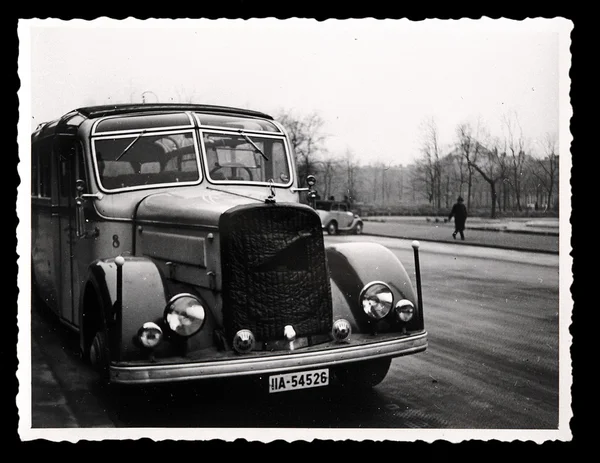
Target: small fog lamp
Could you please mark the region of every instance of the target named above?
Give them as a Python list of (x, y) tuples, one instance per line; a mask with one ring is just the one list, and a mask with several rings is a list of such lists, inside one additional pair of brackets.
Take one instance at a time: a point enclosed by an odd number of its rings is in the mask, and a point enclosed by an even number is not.
[(137, 335), (140, 342), (144, 347), (149, 348), (154, 348), (161, 342), (163, 337), (163, 333), (160, 327), (156, 324), (152, 322), (146, 322), (138, 331)]
[(402, 299), (396, 304), (395, 308), (398, 318), (403, 322), (407, 322), (411, 320), (414, 314), (414, 304), (410, 301), (406, 299)]
[(349, 339), (351, 332), (351, 325), (347, 320), (343, 319), (338, 319), (333, 323), (332, 332), (333, 339), (337, 342), (343, 342)]
[(389, 314), (393, 306), (393, 294), (388, 285), (382, 282), (375, 281), (368, 284), (362, 289), (359, 297), (361, 306), (366, 314), (370, 317), (376, 320), (380, 320)]
[(171, 331), (180, 336), (185, 337), (189, 337), (199, 332), (203, 325), (205, 320), (205, 310), (200, 300), (194, 295), (185, 293), (181, 293), (173, 297), (168, 303), (165, 309), (164, 316), (165, 323), (169, 327)]
[(235, 335), (233, 339), (233, 348), (237, 353), (242, 354), (249, 352), (254, 348), (255, 338), (251, 330), (243, 329), (238, 331)]

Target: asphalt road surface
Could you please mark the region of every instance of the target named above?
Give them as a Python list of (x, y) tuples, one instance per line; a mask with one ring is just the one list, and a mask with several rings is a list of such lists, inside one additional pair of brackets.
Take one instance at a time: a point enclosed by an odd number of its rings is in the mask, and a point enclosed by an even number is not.
[[(423, 429), (472, 430), (556, 430), (559, 422), (559, 255), (502, 250), (447, 243), (430, 243), (421, 245), (421, 265), (426, 328), (429, 334), (429, 347), (424, 353), (395, 359), (386, 379), (371, 391), (358, 395), (333, 387), (266, 395), (255, 383), (242, 379), (171, 385), (111, 388), (100, 385), (89, 367), (77, 357), (77, 337), (35, 308), (32, 313), (32, 366), (39, 369), (44, 358), (52, 371), (37, 371), (32, 384), (32, 427), (37, 428), (253, 428), (365, 429), (370, 428), (393, 430)], [(402, 261), (410, 274), (414, 274), (413, 251), (408, 240), (364, 236), (326, 237), (327, 243), (355, 240), (377, 241), (390, 248)], [(55, 398), (44, 378), (48, 375), (55, 375), (63, 389), (64, 397)]]

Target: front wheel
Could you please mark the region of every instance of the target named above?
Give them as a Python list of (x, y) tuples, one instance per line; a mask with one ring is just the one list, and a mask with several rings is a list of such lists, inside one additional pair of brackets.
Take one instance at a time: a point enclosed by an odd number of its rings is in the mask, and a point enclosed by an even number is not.
[(336, 377), (344, 387), (363, 389), (374, 387), (382, 382), (388, 373), (391, 363), (391, 358), (373, 360), (358, 362), (339, 367), (336, 371)]
[(98, 373), (102, 381), (108, 380), (108, 348), (106, 332), (101, 329), (96, 332), (89, 349), (89, 360), (92, 366)]
[(361, 223), (357, 223), (354, 229), (354, 233), (357, 235), (358, 235), (362, 234), (363, 228), (363, 224)]

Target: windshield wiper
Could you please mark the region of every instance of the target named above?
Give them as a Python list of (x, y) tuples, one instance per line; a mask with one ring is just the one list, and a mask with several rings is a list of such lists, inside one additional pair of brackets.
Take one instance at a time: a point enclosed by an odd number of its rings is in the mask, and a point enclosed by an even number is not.
[(256, 151), (260, 153), (266, 161), (269, 161), (268, 157), (264, 154), (264, 153), (248, 136), (241, 131), (243, 130), (238, 130), (239, 134), (248, 142), (254, 147)]
[(115, 160), (115, 161), (119, 161), (123, 156), (126, 153), (130, 150), (133, 146), (146, 132), (146, 130), (142, 130), (138, 136), (123, 150)]

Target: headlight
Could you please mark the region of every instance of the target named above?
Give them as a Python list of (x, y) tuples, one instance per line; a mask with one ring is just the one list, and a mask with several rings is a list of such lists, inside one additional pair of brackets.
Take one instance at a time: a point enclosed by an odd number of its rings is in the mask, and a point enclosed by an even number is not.
[(414, 314), (414, 304), (410, 301), (406, 299), (403, 299), (397, 302), (395, 309), (398, 317), (402, 322), (407, 322), (411, 320)]
[(233, 348), (237, 353), (242, 354), (247, 353), (254, 349), (255, 341), (254, 335), (251, 331), (246, 329), (238, 330), (233, 339)]
[(335, 341), (339, 342), (343, 342), (348, 340), (351, 334), (351, 325), (347, 320), (343, 319), (338, 319), (333, 323), (332, 330), (332, 335)]
[(149, 348), (153, 348), (157, 346), (162, 340), (163, 334), (161, 328), (153, 322), (146, 322), (138, 331), (137, 335), (140, 342), (144, 347)]
[(361, 306), (367, 315), (377, 320), (381, 319), (388, 315), (393, 306), (393, 294), (388, 285), (382, 282), (376, 281), (368, 284), (362, 289), (359, 297)]
[(192, 294), (183, 293), (175, 296), (169, 301), (165, 309), (164, 318), (166, 325), (175, 333), (183, 337), (188, 337), (197, 333), (203, 326), (205, 319), (205, 310), (200, 300)]

